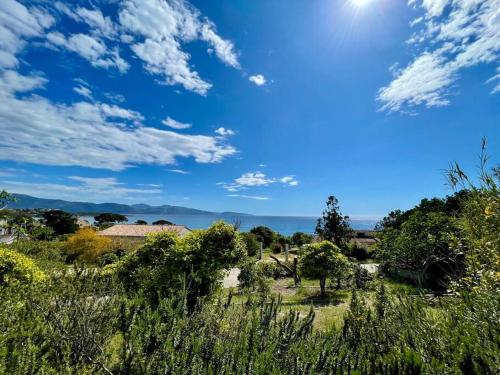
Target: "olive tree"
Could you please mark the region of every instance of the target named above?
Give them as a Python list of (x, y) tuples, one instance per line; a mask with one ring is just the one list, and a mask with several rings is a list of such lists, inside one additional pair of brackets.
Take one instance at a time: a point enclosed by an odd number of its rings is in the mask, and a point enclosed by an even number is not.
[(340, 278), (344, 271), (348, 269), (347, 265), (349, 264), (347, 257), (343, 255), (338, 247), (329, 241), (324, 241), (319, 243), (311, 244), (305, 246), (303, 254), (300, 259), (300, 270), (302, 275), (309, 278), (319, 279), (321, 292), (323, 296), (326, 294), (326, 281), (328, 277), (335, 278)]

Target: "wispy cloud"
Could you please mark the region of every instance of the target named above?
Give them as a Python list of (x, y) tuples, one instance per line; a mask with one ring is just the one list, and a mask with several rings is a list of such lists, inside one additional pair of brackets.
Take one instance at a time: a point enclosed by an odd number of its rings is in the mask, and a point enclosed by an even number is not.
[[(410, 5), (424, 12), (424, 16), (418, 16), (410, 25), (418, 28), (407, 42), (419, 52), (416, 57), (407, 67), (396, 72), (393, 81), (387, 86), (380, 89), (377, 99), (382, 103), (382, 109), (390, 111), (413, 111), (416, 106), (436, 107), (450, 104), (450, 96), (461, 71), (479, 64), (498, 63), (500, 54), (500, 0), (467, 1), (459, 0), (409, 0)], [(495, 93), (499, 90), (494, 88), (491, 93)]]
[(92, 92), (88, 87), (81, 85), (79, 85), (75, 87), (74, 86), (73, 91), (74, 91), (80, 95), (90, 100), (94, 99), (93, 98), (92, 96)]
[(241, 194), (229, 194), (226, 196), (230, 197), (250, 199), (257, 200), (268, 200), (271, 198), (264, 196), (257, 196)]
[(261, 74), (256, 74), (258, 75), (252, 75), (249, 77), (249, 81), (250, 81), (256, 85), (259, 86), (265, 85), (267, 82), (266, 78)]
[(162, 121), (162, 124), (171, 128), (179, 130), (191, 128), (192, 126), (192, 124), (188, 123), (183, 123), (175, 120), (170, 117), (168, 117)]
[(170, 172), (186, 175), (191, 173), (189, 172), (184, 170), (178, 169), (169, 169)]
[(267, 177), (267, 175), (259, 171), (256, 172), (251, 172), (245, 173), (241, 176), (230, 183), (220, 182), (218, 184), (228, 191), (231, 192), (236, 192), (247, 189), (253, 187), (257, 187), (270, 186), (268, 185), (279, 183), (290, 186), (298, 186), (298, 180), (292, 175), (286, 176), (279, 178), (273, 178)]

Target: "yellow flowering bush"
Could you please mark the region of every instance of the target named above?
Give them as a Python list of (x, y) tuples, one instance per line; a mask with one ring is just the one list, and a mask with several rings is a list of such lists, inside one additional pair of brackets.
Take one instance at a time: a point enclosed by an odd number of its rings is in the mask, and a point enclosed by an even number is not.
[(3, 248), (0, 247), (0, 286), (9, 285), (20, 282), (28, 284), (41, 282), (46, 279), (46, 275), (38, 267), (33, 260), (26, 256), (15, 251)]
[(98, 235), (94, 229), (90, 228), (82, 228), (69, 237), (65, 246), (66, 253), (74, 258), (90, 263), (95, 263), (100, 256), (107, 252), (111, 251), (111, 240), (106, 237)]

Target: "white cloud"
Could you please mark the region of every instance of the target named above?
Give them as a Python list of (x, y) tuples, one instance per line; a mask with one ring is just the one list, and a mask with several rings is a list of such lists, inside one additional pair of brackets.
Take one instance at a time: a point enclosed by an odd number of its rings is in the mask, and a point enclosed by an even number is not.
[[(422, 105), (429, 107), (442, 106), (450, 103), (449, 97), (461, 71), (479, 64), (498, 63), (500, 55), (500, 0), (412, 0), (408, 3), (424, 11), (424, 17), (419, 17), (414, 20), (413, 25), (418, 25), (418, 30), (409, 38), (408, 43), (421, 51), (409, 65), (398, 73), (390, 84), (379, 91), (378, 99), (382, 104), (384, 109), (391, 111), (402, 111)], [(495, 87), (492, 92), (497, 92)]]
[(75, 87), (74, 86), (73, 91), (86, 98), (91, 100), (93, 99), (92, 95), (92, 91), (87, 87), (82, 85), (79, 85)]
[(45, 45), (52, 48), (74, 52), (90, 62), (91, 66), (103, 68), (115, 68), (121, 73), (127, 72), (131, 65), (120, 55), (124, 44), (144, 63), (145, 70), (157, 78), (157, 82), (168, 85), (182, 85), (186, 89), (204, 96), (213, 85), (201, 78), (198, 72), (194, 70), (190, 62), (191, 57), (185, 49), (185, 45), (194, 41), (204, 41), (209, 47), (209, 51), (214, 53), (226, 65), (236, 68), (240, 67), (233, 43), (221, 37), (217, 32), (215, 24), (201, 15), (198, 10), (185, 0), (127, 0), (107, 4), (108, 15), (103, 14), (102, 10), (96, 7), (86, 8), (60, 2), (43, 4), (59, 17), (68, 17), (74, 21), (86, 25), (87, 29), (71, 35), (63, 33), (60, 29), (47, 30), (55, 24), (54, 18), (43, 9), (35, 7), (29, 8), (14, 0), (1, 0), (0, 5), (0, 68), (14, 68), (19, 64), (16, 54), (23, 50), (29, 38), (45, 39)]
[(222, 127), (219, 127), (219, 128), (215, 130), (215, 133), (223, 137), (230, 136), (234, 135), (235, 133), (233, 130)]
[(232, 43), (223, 39), (216, 33), (214, 25), (208, 20), (200, 20), (200, 12), (184, 0), (127, 0), (122, 4), (119, 14), (120, 24), (129, 41), (139, 40), (131, 45), (133, 51), (145, 64), (145, 69), (152, 74), (161, 77), (164, 84), (171, 85), (180, 84), (188, 90), (204, 95), (213, 86), (201, 78), (197, 72), (192, 70), (189, 63), (190, 55), (183, 50), (182, 44), (196, 40), (206, 41), (212, 47), (220, 60), (233, 67), (239, 67), (237, 57), (233, 50), (234, 47)]
[(219, 59), (228, 65), (236, 68), (240, 67), (236, 53), (234, 51), (234, 46), (232, 42), (223, 39), (216, 33), (215, 26), (213, 23), (206, 21), (201, 27), (201, 39), (207, 42), (214, 48), (215, 52)]
[(259, 171), (255, 172), (251, 172), (245, 173), (241, 176), (230, 183), (219, 182), (218, 185), (222, 186), (225, 189), (230, 192), (236, 192), (250, 188), (255, 187), (260, 187), (267, 186), (272, 184), (279, 183), (290, 186), (297, 186), (298, 182), (295, 178), (295, 176), (291, 175), (279, 178), (273, 178), (267, 177), (267, 175)]
[(448, 66), (443, 64), (442, 58), (433, 54), (425, 53), (416, 59), (413, 63), (403, 70), (399, 72), (394, 80), (386, 87), (382, 88), (379, 92), (379, 100), (385, 103), (382, 109), (387, 109), (393, 111), (401, 110), (404, 105), (413, 106), (423, 104), (429, 107), (441, 106), (449, 104), (447, 97), (447, 90), (453, 82), (453, 69)]
[(172, 171), (170, 172), (186, 175), (191, 173), (189, 172), (184, 170), (178, 169), (169, 169), (169, 171)]
[(168, 117), (162, 121), (162, 125), (163, 124), (171, 128), (179, 130), (191, 128), (192, 126), (192, 124), (187, 123), (183, 123), (175, 120), (169, 117)]
[(42, 86), (45, 80), (36, 76), (22, 76), (15, 72), (7, 71), (0, 76), (0, 159), (40, 164), (62, 166), (78, 166), (116, 170), (139, 164), (174, 164), (179, 157), (193, 157), (198, 163), (216, 163), (237, 152), (232, 146), (221, 144), (221, 140), (217, 137), (198, 135), (183, 135), (170, 131), (165, 131), (145, 126), (140, 123), (142, 117), (139, 113), (113, 105), (98, 103), (79, 102), (69, 105), (56, 103), (37, 95), (25, 95), (21, 98), (15, 96), (15, 92), (24, 91)]
[(144, 200), (144, 195), (157, 195), (162, 193), (162, 190), (157, 186), (144, 189), (132, 188), (112, 177), (106, 178), (96, 178), (76, 176), (69, 176), (67, 184), (61, 183), (26, 182), (11, 180), (3, 181), (1, 186), (9, 191), (21, 194), (26, 194), (44, 198), (70, 199), (80, 201), (84, 200), (97, 201), (103, 201), (119, 199)]
[(261, 74), (256, 74), (258, 75), (253, 75), (249, 77), (249, 80), (255, 84), (255, 85), (260, 86), (265, 85), (267, 81), (266, 81), (265, 77)]
[(39, 89), (43, 88), (47, 81), (44, 77), (38, 76), (24, 76), (19, 74), (15, 71), (10, 70), (6, 70), (1, 74), (0, 79), (0, 92), (11, 93), (27, 92), (35, 89)]
[(48, 13), (35, 7), (29, 8), (18, 2), (13, 0), (2, 0), (0, 3), (0, 68), (13, 68), (17, 66), (19, 62), (16, 56), (25, 46), (27, 39), (34, 38), (40, 38), (44, 36), (44, 31), (53, 24), (54, 20)]
[(50, 44), (59, 48), (68, 50), (76, 53), (85, 59), (89, 61), (92, 66), (97, 67), (108, 68), (113, 67), (124, 73), (130, 68), (129, 64), (120, 56), (117, 48), (109, 50), (103, 41), (93, 36), (80, 33), (72, 35), (68, 37), (59, 32), (51, 32), (47, 34), (47, 39)]
[(226, 196), (231, 197), (236, 197), (248, 199), (259, 200), (268, 200), (271, 198), (264, 196), (257, 196), (241, 194), (229, 194)]

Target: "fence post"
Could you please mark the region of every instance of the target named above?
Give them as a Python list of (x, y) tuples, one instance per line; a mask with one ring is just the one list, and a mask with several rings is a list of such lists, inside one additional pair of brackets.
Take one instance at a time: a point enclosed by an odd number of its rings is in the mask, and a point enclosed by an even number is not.
[(289, 245), (287, 244), (285, 244), (285, 260), (288, 264), (289, 247)]

